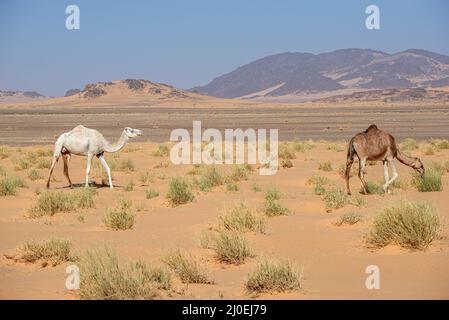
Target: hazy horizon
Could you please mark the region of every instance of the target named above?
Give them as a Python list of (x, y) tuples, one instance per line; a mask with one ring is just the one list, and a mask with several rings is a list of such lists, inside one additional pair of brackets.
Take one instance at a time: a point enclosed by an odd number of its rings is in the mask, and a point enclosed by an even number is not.
[[(255, 3), (195, 1), (187, 3), (180, 1), (166, 1), (162, 3), (153, 1), (118, 2), (94, 1), (13, 1), (8, 0), (0, 2), (0, 37), (3, 41), (0, 56), (0, 90), (36, 91), (47, 96), (61, 96), (69, 89), (82, 89), (85, 84), (92, 82), (136, 78), (165, 83), (184, 89), (206, 84), (216, 77), (229, 72), (242, 65), (269, 55), (286, 52), (309, 52), (315, 54), (349, 48), (373, 49), (391, 54), (410, 49), (422, 49), (442, 54), (449, 55), (448, 31), (449, 21), (446, 16), (449, 8), (449, 2), (438, 0), (426, 1), (347, 1), (339, 3), (327, 1), (284, 1), (280, 3), (272, 1), (260, 1)], [(74, 3), (80, 7), (81, 30), (66, 30), (65, 25), (65, 7)], [(365, 7), (373, 3), (380, 7), (380, 30), (369, 30), (365, 28)]]

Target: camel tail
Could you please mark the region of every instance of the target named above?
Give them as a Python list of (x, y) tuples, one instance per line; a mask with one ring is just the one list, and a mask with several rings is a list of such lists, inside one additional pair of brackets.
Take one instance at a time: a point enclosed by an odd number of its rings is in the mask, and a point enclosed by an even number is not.
[(59, 137), (55, 143), (55, 145), (53, 157), (55, 158), (59, 158), (61, 156), (63, 145), (63, 143), (65, 135), (63, 134), (59, 136)]
[(348, 145), (347, 156), (347, 160), (349, 161), (353, 161), (354, 156), (356, 153), (353, 143), (353, 139), (352, 138)]

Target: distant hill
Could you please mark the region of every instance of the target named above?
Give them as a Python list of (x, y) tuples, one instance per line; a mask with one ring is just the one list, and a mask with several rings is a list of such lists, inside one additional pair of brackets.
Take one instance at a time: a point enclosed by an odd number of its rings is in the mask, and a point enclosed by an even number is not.
[(289, 95), (300, 95), (349, 89), (355, 90), (380, 89), (388, 89), (412, 87), (432, 87), (447, 86), (449, 82), (449, 57), (440, 54), (418, 49), (412, 49), (393, 54), (366, 49), (344, 49), (326, 53), (318, 54), (289, 52), (268, 56), (242, 66), (229, 73), (216, 78), (206, 85), (193, 88), (190, 91), (223, 98), (231, 98), (242, 97), (246, 98), (279, 97)]
[(37, 92), (33, 91), (8, 91), (0, 90), (0, 103), (3, 102), (13, 103), (20, 102), (25, 102), (32, 101), (38, 99), (43, 99), (47, 98), (47, 97)]

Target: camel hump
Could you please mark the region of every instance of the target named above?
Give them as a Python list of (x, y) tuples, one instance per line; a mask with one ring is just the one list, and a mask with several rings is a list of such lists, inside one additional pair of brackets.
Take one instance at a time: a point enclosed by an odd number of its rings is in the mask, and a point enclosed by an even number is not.
[(378, 130), (378, 128), (375, 124), (371, 124), (365, 131), (366, 132), (373, 130)]

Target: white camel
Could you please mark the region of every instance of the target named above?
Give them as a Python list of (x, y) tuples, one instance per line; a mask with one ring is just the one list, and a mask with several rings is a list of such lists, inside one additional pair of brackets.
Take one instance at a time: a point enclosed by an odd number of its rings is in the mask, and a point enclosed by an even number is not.
[(122, 149), (129, 139), (139, 136), (143, 133), (139, 130), (126, 127), (116, 143), (109, 143), (100, 132), (94, 129), (87, 128), (81, 125), (78, 125), (73, 129), (60, 135), (55, 144), (55, 148), (52, 163), (49, 171), (47, 183), (47, 188), (49, 188), (51, 176), (55, 165), (58, 161), (60, 156), (63, 156), (64, 166), (64, 174), (70, 185), (72, 185), (68, 172), (68, 164), (71, 154), (87, 156), (86, 177), (85, 186), (89, 187), (89, 175), (91, 167), (91, 163), (93, 156), (97, 156), (101, 162), (108, 175), (110, 189), (114, 188), (113, 187), (110, 169), (104, 157), (104, 152), (114, 153)]

